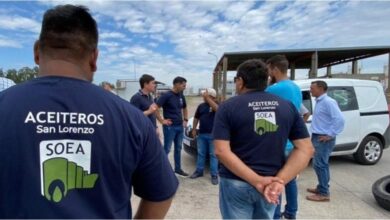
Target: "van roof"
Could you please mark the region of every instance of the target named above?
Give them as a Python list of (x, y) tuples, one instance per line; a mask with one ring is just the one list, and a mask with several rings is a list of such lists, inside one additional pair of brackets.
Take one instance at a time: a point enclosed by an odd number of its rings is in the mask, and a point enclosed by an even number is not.
[(371, 80), (350, 79), (343, 79), (339, 78), (335, 79), (329, 78), (315, 78), (311, 79), (295, 80), (294, 81), (297, 85), (301, 87), (304, 86), (310, 86), (311, 82), (313, 81), (320, 80), (325, 81), (328, 85), (329, 86), (344, 86), (348, 85), (353, 86), (359, 86), (357, 85), (364, 86), (376, 86), (374, 87), (381, 86), (381, 85), (379, 82)]

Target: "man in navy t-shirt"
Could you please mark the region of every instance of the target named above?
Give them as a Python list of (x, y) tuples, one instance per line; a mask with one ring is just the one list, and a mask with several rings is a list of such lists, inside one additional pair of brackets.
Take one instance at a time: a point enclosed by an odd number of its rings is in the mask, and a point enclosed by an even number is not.
[(218, 161), (215, 155), (215, 153), (212, 135), (211, 134), (214, 122), (215, 113), (218, 109), (218, 105), (216, 101), (216, 91), (212, 88), (207, 88), (202, 94), (204, 102), (199, 105), (196, 110), (193, 121), (193, 128), (191, 132), (192, 137), (196, 136), (198, 121), (200, 124), (198, 133), (200, 134), (196, 137), (197, 143), (197, 163), (195, 172), (189, 177), (193, 179), (203, 176), (203, 173), (206, 161), (206, 154), (209, 154), (210, 163), (210, 167), (211, 181), (213, 185), (218, 185)]
[(163, 126), (164, 142), (164, 149), (167, 155), (170, 153), (171, 146), (174, 141), (174, 172), (185, 177), (189, 175), (181, 169), (181, 154), (182, 144), (184, 132), (184, 127), (186, 127), (188, 120), (188, 113), (187, 109), (186, 100), (183, 93), (186, 87), (186, 79), (179, 76), (173, 79), (173, 88), (169, 91), (161, 96), (157, 101), (157, 105), (163, 109), (163, 118), (157, 110), (157, 118)]
[[(220, 105), (216, 114), (214, 123), (213, 134), (217, 157), (222, 164), (219, 171), (220, 179), (220, 206), (222, 217), (226, 219), (234, 218), (247, 219), (272, 219), (278, 198), (284, 188), (284, 184), (288, 182), (306, 167), (313, 153), (313, 148), (305, 125), (296, 108), (289, 102), (274, 95), (264, 92), (268, 81), (267, 67), (263, 61), (254, 59), (246, 61), (239, 66), (235, 78), (236, 90), (239, 95), (227, 100)], [(286, 163), (284, 152), (287, 139), (293, 140), (295, 147)]]
[(131, 218), (133, 214), (131, 209), (130, 198), (132, 192), (142, 198), (135, 218), (163, 218), (167, 212), (178, 186), (178, 182), (156, 136), (155, 129), (148, 119), (128, 102), (90, 83), (96, 70), (98, 33), (96, 23), (86, 8), (81, 6), (66, 5), (56, 7), (47, 11), (44, 16), (40, 37), (34, 46), (34, 58), (39, 67), (39, 77), (8, 89), (0, 93), (0, 179), (0, 218)]
[(153, 76), (147, 74), (143, 74), (140, 78), (139, 81), (141, 89), (135, 94), (134, 94), (129, 102), (142, 111), (144, 115), (148, 117), (156, 128), (156, 132), (158, 133), (156, 122), (156, 115), (155, 113), (158, 108), (158, 107), (154, 102), (151, 93), (155, 92), (156, 88), (156, 84), (155, 80)]

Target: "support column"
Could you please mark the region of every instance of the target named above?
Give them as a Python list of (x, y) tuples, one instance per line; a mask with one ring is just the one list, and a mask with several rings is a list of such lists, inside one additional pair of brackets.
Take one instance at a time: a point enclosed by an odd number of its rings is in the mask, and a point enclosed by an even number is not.
[(213, 75), (213, 87), (217, 92), (217, 84), (218, 86), (217, 82), (218, 70), (214, 70)]
[(309, 74), (309, 78), (316, 78), (318, 74), (318, 54), (316, 50), (312, 55), (311, 64), (311, 69)]
[(228, 61), (227, 57), (224, 57), (223, 60), (223, 75), (222, 92), (222, 100), (223, 102), (226, 98), (226, 92), (227, 76), (227, 69)]
[(357, 60), (353, 60), (352, 63), (352, 74), (354, 75), (358, 73), (358, 61)]
[(389, 55), (388, 59), (387, 72), (387, 80), (388, 78), (387, 87), (387, 95), (390, 95), (390, 52)]
[(291, 62), (293, 63), (290, 63), (290, 78), (291, 80), (295, 80), (295, 62)]
[(331, 78), (331, 66), (327, 66), (326, 75), (327, 78)]
[(215, 90), (217, 93), (217, 97), (220, 97), (221, 95), (221, 70), (218, 66), (218, 69), (216, 73), (215, 74)]

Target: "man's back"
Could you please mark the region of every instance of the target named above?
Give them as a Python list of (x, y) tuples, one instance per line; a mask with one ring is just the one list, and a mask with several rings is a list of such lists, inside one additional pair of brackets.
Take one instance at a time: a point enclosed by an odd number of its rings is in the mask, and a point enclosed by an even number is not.
[[(258, 174), (266, 176), (274, 176), (283, 165), (285, 160), (284, 153), (284, 147), (288, 138), (294, 139), (305, 138), (308, 136), (307, 130), (297, 111), (292, 104), (274, 95), (263, 92), (249, 92), (230, 99), (220, 105), (215, 119), (213, 131), (214, 139), (226, 140), (230, 140), (231, 150), (247, 165)], [(222, 165), (220, 172), (221, 177), (238, 179), (237, 177)]]
[[(0, 218), (128, 218), (132, 216), (130, 205), (131, 185), (133, 185), (135, 194), (150, 201), (161, 201), (173, 195), (178, 184), (163, 152), (159, 141), (155, 135), (155, 129), (147, 118), (125, 101), (85, 81), (64, 77), (41, 77), (3, 92), (0, 97), (0, 113), (0, 178), (0, 187), (3, 191), (0, 195)], [(159, 187), (152, 186), (157, 179)]]

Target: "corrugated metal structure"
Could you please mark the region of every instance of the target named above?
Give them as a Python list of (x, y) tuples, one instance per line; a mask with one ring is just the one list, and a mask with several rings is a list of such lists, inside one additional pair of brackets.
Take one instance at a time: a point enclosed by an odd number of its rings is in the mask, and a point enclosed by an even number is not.
[[(389, 54), (388, 65), (390, 67), (390, 46), (373, 46), (369, 47), (353, 47), (331, 48), (300, 49), (288, 50), (278, 50), (258, 51), (240, 52), (224, 53), (222, 57), (219, 59), (213, 72), (213, 86), (216, 90), (219, 97), (224, 100), (226, 96), (227, 72), (236, 70), (239, 65), (246, 60), (250, 59), (259, 58), (266, 60), (275, 55), (281, 54), (286, 56), (290, 63), (290, 75), (291, 79), (295, 79), (295, 69), (310, 69), (309, 78), (316, 78), (318, 73), (318, 69), (327, 67), (326, 76), (331, 77), (331, 67), (335, 65), (352, 62), (352, 73), (353, 75), (358, 73), (358, 61), (362, 59), (388, 54)], [(390, 79), (388, 76), (386, 85), (390, 85)], [(389, 93), (389, 87), (387, 89)]]

